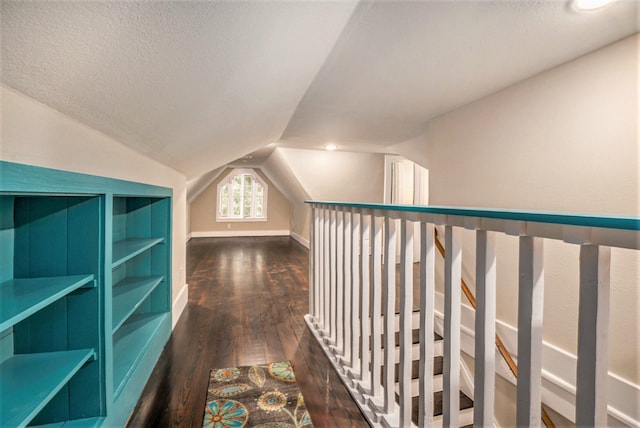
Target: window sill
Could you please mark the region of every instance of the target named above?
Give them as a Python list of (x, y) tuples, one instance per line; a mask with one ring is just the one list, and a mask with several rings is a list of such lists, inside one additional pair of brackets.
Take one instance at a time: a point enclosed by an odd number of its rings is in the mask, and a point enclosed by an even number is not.
[(269, 220), (266, 218), (221, 218), (217, 217), (215, 222), (224, 223), (235, 223), (244, 222), (242, 223), (251, 222), (266, 222)]

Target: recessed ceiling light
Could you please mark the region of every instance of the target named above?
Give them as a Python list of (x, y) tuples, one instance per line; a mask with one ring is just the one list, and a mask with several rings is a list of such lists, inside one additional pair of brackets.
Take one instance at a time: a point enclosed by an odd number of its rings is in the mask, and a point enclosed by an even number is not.
[(333, 151), (337, 149), (337, 146), (334, 144), (327, 144), (325, 147), (326, 150)]
[(581, 12), (585, 12), (594, 11), (604, 7), (616, 0), (573, 0), (573, 5), (576, 10)]

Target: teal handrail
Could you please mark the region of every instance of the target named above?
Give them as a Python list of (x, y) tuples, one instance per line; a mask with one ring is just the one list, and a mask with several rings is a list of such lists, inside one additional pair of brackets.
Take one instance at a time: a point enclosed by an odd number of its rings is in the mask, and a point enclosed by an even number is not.
[(466, 217), (478, 217), (502, 220), (533, 222), (578, 226), (603, 228), (636, 231), (640, 231), (640, 217), (626, 216), (610, 214), (567, 213), (563, 212), (515, 210), (507, 209), (479, 208), (460, 207), (403, 205), (324, 201), (304, 201), (311, 205), (319, 205), (376, 210), (381, 210), (461, 216)]

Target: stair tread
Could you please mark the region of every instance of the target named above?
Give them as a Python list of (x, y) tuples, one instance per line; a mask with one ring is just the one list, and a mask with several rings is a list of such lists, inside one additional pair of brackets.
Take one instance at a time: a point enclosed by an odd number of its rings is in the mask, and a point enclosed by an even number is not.
[[(442, 415), (443, 411), (442, 409), (443, 405), (443, 391), (439, 391), (434, 393), (434, 401), (433, 405), (434, 409), (434, 416), (438, 416)], [(461, 391), (460, 392), (460, 411), (465, 410), (473, 407), (473, 400)], [(412, 410), (412, 421), (416, 424), (418, 424), (419, 402), (419, 397), (413, 397), (411, 402)], [(396, 394), (396, 402), (399, 403), (399, 396), (400, 395)]]
[[(443, 374), (443, 356), (434, 356), (434, 366), (433, 375), (435, 376)], [(419, 360), (413, 360), (411, 367), (411, 379), (419, 379)], [(394, 378), (395, 382), (399, 382), (399, 363), (395, 363), (395, 374)], [(384, 376), (384, 367), (381, 367), (381, 376)]]
[[(420, 330), (418, 329), (414, 329), (413, 328), (411, 338), (412, 336), (412, 344), (419, 344), (420, 342)], [(395, 332), (394, 339), (395, 337), (395, 342), (396, 346), (399, 346), (400, 339), (399, 334), (399, 332)], [(436, 333), (434, 331), (434, 341), (439, 341), (444, 339)], [(384, 350), (385, 340), (385, 335), (384, 332), (381, 336), (381, 345)]]

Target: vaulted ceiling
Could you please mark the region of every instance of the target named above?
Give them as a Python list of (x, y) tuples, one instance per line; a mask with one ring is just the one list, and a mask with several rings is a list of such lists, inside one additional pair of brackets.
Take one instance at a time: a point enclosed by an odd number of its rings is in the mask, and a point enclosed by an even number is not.
[(379, 152), (422, 133), (430, 119), (579, 56), (636, 33), (640, 27), (639, 2), (621, 0), (598, 12), (578, 13), (565, 0), (457, 1), (262, 1), (64, 2), (3, 0), (1, 6), (2, 84), (17, 90), (189, 176), (196, 177), (262, 148), (261, 156), (275, 147), (319, 148), (331, 140), (344, 150)]

